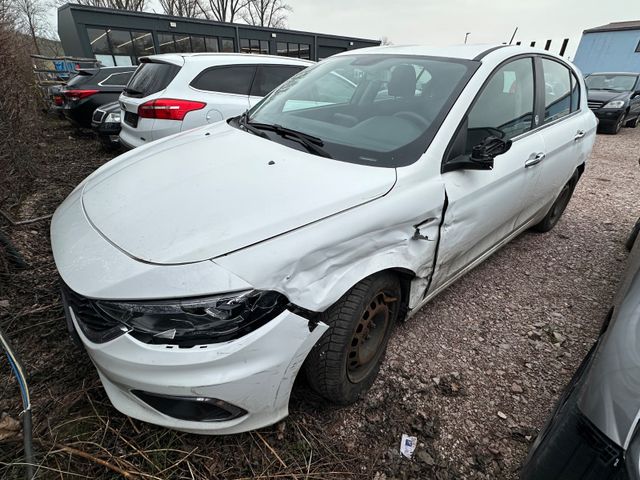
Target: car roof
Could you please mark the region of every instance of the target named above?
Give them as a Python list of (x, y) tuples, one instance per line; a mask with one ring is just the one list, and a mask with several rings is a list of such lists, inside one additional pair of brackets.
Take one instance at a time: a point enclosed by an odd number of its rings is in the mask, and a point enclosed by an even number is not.
[(309, 66), (314, 64), (315, 62), (309, 60), (283, 56), (229, 52), (227, 53), (220, 52), (218, 53), (173, 53), (153, 55), (142, 57), (148, 61), (161, 61), (171, 63), (177, 65), (182, 65), (186, 62), (193, 62), (217, 64), (254, 63), (259, 63), (263, 64), (267, 63), (293, 65)]
[(523, 54), (527, 53), (536, 54), (543, 54), (556, 57), (557, 56), (545, 50), (531, 47), (517, 45), (497, 44), (464, 44), (440, 47), (421, 45), (395, 45), (363, 48), (340, 53), (339, 56), (358, 54), (377, 54), (400, 55), (410, 55), (436, 57), (470, 60), (478, 60), (490, 55), (495, 51), (500, 52), (501, 57), (507, 52), (511, 55)]

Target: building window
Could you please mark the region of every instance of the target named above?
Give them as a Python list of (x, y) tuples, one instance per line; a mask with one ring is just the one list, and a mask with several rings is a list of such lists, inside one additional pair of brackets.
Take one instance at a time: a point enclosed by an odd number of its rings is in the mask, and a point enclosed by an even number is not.
[(242, 53), (269, 54), (269, 42), (265, 40), (251, 39), (242, 38), (240, 41), (240, 50)]
[(235, 43), (233, 38), (222, 38), (221, 40), (222, 52), (235, 52)]
[(216, 37), (205, 37), (205, 41), (206, 49), (207, 52), (217, 52), (219, 51), (218, 38)]
[(88, 27), (87, 32), (92, 50), (94, 56), (106, 66), (125, 66), (137, 63), (137, 58), (141, 56), (155, 53), (152, 36), (150, 32), (132, 32), (128, 30), (122, 30)]
[(310, 44), (295, 43), (291, 43), (277, 42), (277, 55), (292, 57), (306, 59), (310, 59)]
[(183, 53), (187, 53), (192, 51), (190, 39), (190, 35), (179, 34), (175, 34), (174, 37), (176, 52)]
[(173, 35), (169, 33), (158, 33), (158, 49), (159, 53), (175, 53), (176, 50), (175, 47)]

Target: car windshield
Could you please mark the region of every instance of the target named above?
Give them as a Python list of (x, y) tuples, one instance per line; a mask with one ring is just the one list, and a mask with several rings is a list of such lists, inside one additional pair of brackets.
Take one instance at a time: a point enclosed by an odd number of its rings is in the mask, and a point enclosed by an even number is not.
[(620, 75), (598, 74), (594, 74), (588, 76), (585, 80), (587, 89), (592, 90), (606, 90), (624, 92), (633, 90), (635, 83), (636, 85), (637, 76), (631, 75)]
[(331, 58), (305, 70), (287, 81), (263, 100), (244, 118), (250, 130), (272, 140), (302, 149), (306, 148), (312, 153), (348, 162), (389, 167), (397, 167), (415, 162), (425, 151), (454, 101), (480, 63), (474, 61), (431, 57), (369, 54), (358, 54)]

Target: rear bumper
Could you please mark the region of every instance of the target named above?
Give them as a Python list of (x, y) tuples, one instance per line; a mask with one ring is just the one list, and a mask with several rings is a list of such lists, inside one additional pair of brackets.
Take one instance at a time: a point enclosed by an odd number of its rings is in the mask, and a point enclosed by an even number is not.
[[(126, 415), (151, 423), (187, 432), (205, 434), (234, 434), (273, 424), (287, 415), (290, 392), (297, 374), (309, 351), (328, 327), (321, 322), (311, 332), (308, 320), (286, 310), (282, 314), (257, 330), (239, 339), (219, 344), (200, 345), (190, 348), (181, 348), (169, 345), (152, 345), (141, 342), (126, 334), (103, 344), (92, 343), (83, 334), (75, 318), (71, 313), (72, 324), (96, 367), (106, 392), (114, 407)], [(204, 400), (221, 405), (235, 413), (229, 420), (201, 421), (186, 420), (179, 402)], [(162, 406), (151, 406), (142, 399), (150, 395), (163, 398)]]

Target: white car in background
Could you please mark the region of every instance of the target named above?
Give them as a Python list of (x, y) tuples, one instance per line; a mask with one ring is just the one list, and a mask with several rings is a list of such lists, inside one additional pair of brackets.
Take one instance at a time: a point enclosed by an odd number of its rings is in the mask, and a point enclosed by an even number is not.
[(122, 111), (120, 141), (126, 147), (133, 148), (182, 131), (220, 121), (241, 114), (286, 80), (312, 64), (311, 61), (278, 56), (214, 53), (178, 54), (157, 55), (141, 58), (141, 64), (119, 99)]
[[(301, 367), (314, 390), (339, 405), (355, 402), (373, 384), (395, 322), (413, 314), (445, 288), (525, 230), (550, 231), (558, 222), (587, 163), (595, 138), (597, 122), (589, 108), (582, 74), (559, 56), (527, 47), (467, 45), (443, 48), (393, 46), (350, 51), (328, 58), (286, 81), (245, 115), (167, 138), (129, 152), (101, 167), (72, 192), (52, 217), (51, 231), (52, 251), (60, 274), (69, 328), (86, 349), (114, 406), (133, 418), (186, 431), (214, 434), (235, 433), (269, 425), (286, 416), (291, 388)], [(552, 92), (545, 89), (544, 74), (558, 86)]]

